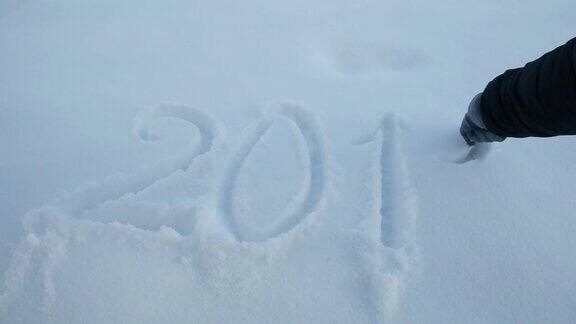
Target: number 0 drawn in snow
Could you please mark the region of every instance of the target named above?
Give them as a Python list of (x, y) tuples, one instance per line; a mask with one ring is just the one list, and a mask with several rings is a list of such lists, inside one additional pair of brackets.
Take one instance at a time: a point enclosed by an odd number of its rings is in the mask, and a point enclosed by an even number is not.
[[(325, 150), (322, 136), (315, 120), (310, 112), (296, 104), (286, 103), (281, 103), (276, 105), (250, 129), (249, 133), (233, 156), (221, 189), (220, 208), (232, 232), (239, 241), (263, 241), (288, 232), (302, 222), (308, 216), (316, 211), (324, 196), (327, 179), (327, 174), (325, 166)], [(278, 218), (271, 224), (263, 228), (256, 228), (240, 221), (236, 216), (233, 205), (235, 186), (238, 175), (243, 165), (257, 143), (267, 132), (273, 124), (276, 117), (286, 118), (296, 125), (305, 142), (309, 169), (305, 186), (299, 190), (298, 194), (286, 207)]]

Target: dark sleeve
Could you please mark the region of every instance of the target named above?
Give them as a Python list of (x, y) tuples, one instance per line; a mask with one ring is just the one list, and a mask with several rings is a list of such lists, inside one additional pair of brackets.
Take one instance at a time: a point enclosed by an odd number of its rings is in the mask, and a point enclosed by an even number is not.
[(547, 137), (561, 135), (576, 135), (576, 37), (574, 39), (521, 68), (509, 70), (489, 83), (482, 95), (482, 118), (489, 131), (504, 137)]

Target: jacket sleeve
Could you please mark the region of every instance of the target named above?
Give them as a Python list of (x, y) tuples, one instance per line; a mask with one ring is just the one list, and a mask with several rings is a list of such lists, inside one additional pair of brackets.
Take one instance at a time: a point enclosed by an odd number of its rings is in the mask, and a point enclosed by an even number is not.
[(489, 83), (483, 93), (481, 101), (482, 113), (482, 118), (489, 131), (504, 137), (547, 137), (561, 135), (576, 135), (576, 37), (574, 39), (521, 68), (509, 70)]

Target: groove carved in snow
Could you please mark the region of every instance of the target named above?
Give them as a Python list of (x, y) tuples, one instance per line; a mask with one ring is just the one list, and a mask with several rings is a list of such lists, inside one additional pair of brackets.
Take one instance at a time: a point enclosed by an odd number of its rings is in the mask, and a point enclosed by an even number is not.
[[(252, 128), (233, 156), (227, 172), (221, 189), (220, 208), (233, 234), (241, 241), (262, 241), (288, 232), (304, 220), (307, 216), (316, 211), (319, 204), (322, 200), (326, 191), (327, 171), (325, 164), (325, 150), (322, 136), (316, 123), (311, 113), (299, 105), (290, 103), (280, 103), (273, 106), (271, 111), (261, 118)], [(278, 218), (271, 224), (263, 228), (256, 228), (248, 226), (238, 221), (233, 207), (234, 189), (239, 172), (254, 147), (273, 125), (275, 117), (285, 118), (295, 124), (305, 142), (309, 165), (305, 187), (301, 188), (295, 201), (287, 206)]]

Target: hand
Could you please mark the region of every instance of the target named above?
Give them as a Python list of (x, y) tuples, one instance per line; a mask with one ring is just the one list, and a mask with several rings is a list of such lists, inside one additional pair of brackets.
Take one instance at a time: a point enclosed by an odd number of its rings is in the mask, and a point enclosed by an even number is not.
[(460, 133), (468, 145), (472, 145), (483, 142), (501, 142), (506, 138), (497, 135), (489, 131), (486, 127), (482, 119), (481, 112), (481, 102), (482, 92), (473, 98), (470, 104), (467, 112), (461, 124)]

